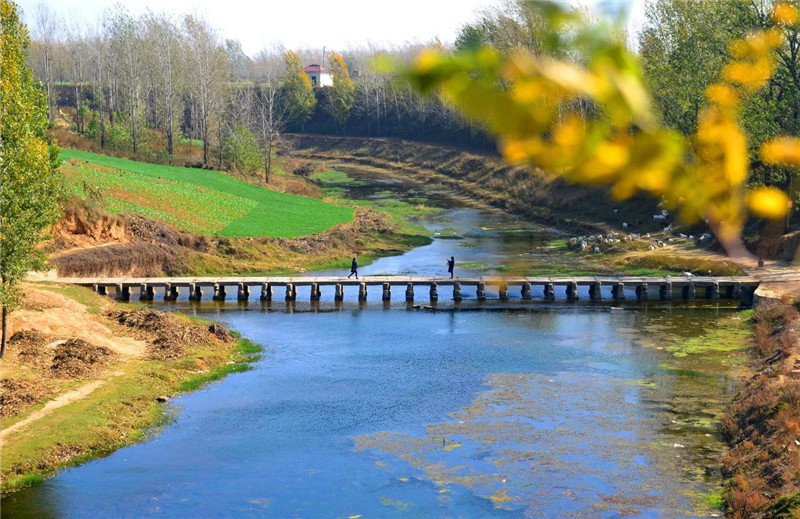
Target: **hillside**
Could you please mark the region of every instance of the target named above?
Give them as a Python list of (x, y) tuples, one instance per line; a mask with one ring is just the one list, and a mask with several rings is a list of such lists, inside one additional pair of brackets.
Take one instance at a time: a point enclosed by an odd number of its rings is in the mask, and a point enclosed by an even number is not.
[(614, 201), (605, 190), (585, 186), (571, 185), (542, 171), (508, 165), (495, 155), (477, 153), (456, 148), (431, 145), (394, 139), (340, 137), (300, 134), (293, 134), (290, 139), (295, 155), (322, 160), (350, 162), (399, 171), (432, 187), (439, 187), (449, 192), (457, 193), (534, 220), (547, 223), (561, 229), (590, 232), (612, 228), (621, 229), (623, 221), (637, 226), (639, 231), (654, 231), (661, 227), (652, 223), (652, 214), (660, 210), (655, 199), (641, 195), (624, 202)]
[(280, 237), (287, 238), (319, 233), (340, 224), (353, 220), (353, 209), (333, 205), (315, 199), (277, 192), (255, 185), (217, 171), (176, 167), (139, 162), (82, 151), (66, 149), (60, 155), (65, 161), (61, 168), (67, 183), (68, 191), (82, 198), (99, 198), (104, 209), (114, 214), (135, 213), (197, 234), (250, 237)]

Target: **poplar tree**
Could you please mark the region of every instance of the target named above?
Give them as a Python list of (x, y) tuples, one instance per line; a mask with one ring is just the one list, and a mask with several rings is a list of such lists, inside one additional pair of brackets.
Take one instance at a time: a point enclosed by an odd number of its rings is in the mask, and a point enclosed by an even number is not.
[(304, 71), (299, 57), (296, 53), (289, 51), (284, 55), (284, 59), (286, 67), (286, 77), (283, 86), (283, 97), (288, 114), (288, 123), (301, 126), (311, 117), (315, 110), (317, 101), (310, 81), (307, 74)]
[(56, 221), (60, 215), (59, 201), (62, 183), (57, 172), (59, 148), (47, 143), (48, 104), (46, 95), (26, 64), (27, 52), (30, 40), (27, 29), (20, 21), (16, 4), (7, 0), (0, 0), (0, 18), (2, 49), (0, 56), (0, 70), (2, 74), (0, 84), (0, 271), (2, 314), (2, 341), (0, 345), (0, 357), (4, 353), (7, 336), (7, 316), (19, 302), (20, 294), (18, 284), (30, 269), (41, 268), (43, 256), (36, 248), (36, 244), (43, 239), (44, 230)]
[(332, 52), (330, 54), (331, 71), (333, 78), (333, 85), (329, 89), (329, 100), (328, 109), (331, 115), (343, 129), (346, 122), (349, 117), (355, 102), (355, 87), (353, 82), (349, 76), (348, 68), (342, 56)]

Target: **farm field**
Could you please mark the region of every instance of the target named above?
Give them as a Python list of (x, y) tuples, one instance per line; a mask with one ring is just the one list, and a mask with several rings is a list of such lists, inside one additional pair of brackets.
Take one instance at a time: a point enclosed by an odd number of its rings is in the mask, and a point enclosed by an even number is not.
[(352, 221), (353, 209), (328, 204), (315, 199), (277, 192), (251, 184), (217, 171), (150, 164), (71, 149), (63, 149), (60, 156), (65, 162), (61, 167), (69, 192), (84, 198), (99, 194), (104, 201), (106, 210), (115, 213), (138, 213), (189, 231), (206, 235), (290, 237), (319, 233), (341, 223)]

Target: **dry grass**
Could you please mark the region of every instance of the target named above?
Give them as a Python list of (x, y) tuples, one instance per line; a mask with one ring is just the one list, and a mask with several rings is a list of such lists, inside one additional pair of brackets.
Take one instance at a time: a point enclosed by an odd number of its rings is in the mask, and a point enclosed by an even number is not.
[(218, 325), (203, 325), (190, 323), (171, 314), (144, 309), (130, 311), (120, 310), (107, 312), (106, 316), (117, 323), (134, 330), (139, 337), (150, 340), (147, 350), (148, 357), (157, 360), (171, 360), (179, 358), (185, 355), (188, 347), (212, 343), (216, 341), (231, 342), (236, 338), (226, 329)]
[(49, 396), (53, 393), (53, 388), (45, 383), (41, 380), (33, 379), (5, 379), (1, 381), (0, 390), (0, 417), (6, 418), (18, 414), (22, 411), (45, 400)]
[(105, 365), (114, 354), (111, 350), (105, 347), (93, 345), (84, 340), (72, 338), (61, 344), (56, 346), (50, 369), (53, 376), (59, 378), (67, 378), (71, 379), (82, 378), (95, 374), (99, 369)]
[(800, 381), (794, 372), (800, 363), (798, 344), (800, 333), (800, 321), (797, 310), (788, 302), (767, 302), (758, 306), (753, 314), (756, 330), (754, 346), (762, 364), (759, 373), (745, 385), (723, 420), (721, 431), (731, 448), (723, 460), (723, 470), (728, 481), (727, 501), (729, 518), (769, 517), (796, 517), (800, 512), (800, 502), (787, 501), (787, 497), (800, 493)]
[(52, 262), (57, 269), (59, 275), (68, 277), (115, 276), (146, 276), (175, 275), (184, 272), (187, 267), (187, 255), (188, 251), (159, 243), (136, 242), (138, 243), (112, 244), (107, 246), (84, 249), (68, 253), (55, 258)]

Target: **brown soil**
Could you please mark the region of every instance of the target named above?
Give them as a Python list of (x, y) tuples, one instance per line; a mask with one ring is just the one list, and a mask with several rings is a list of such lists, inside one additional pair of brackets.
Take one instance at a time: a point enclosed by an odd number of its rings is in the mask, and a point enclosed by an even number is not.
[(170, 314), (144, 309), (129, 311), (112, 311), (105, 314), (108, 318), (128, 328), (133, 329), (136, 335), (145, 339), (150, 339), (147, 349), (147, 357), (159, 360), (169, 360), (184, 356), (187, 347), (207, 343), (212, 340), (222, 340), (228, 343), (234, 336), (218, 325), (207, 326), (186, 324)]
[(50, 368), (53, 377), (72, 379), (84, 378), (95, 373), (108, 362), (113, 354), (108, 348), (94, 345), (82, 339), (71, 338), (56, 346)]

